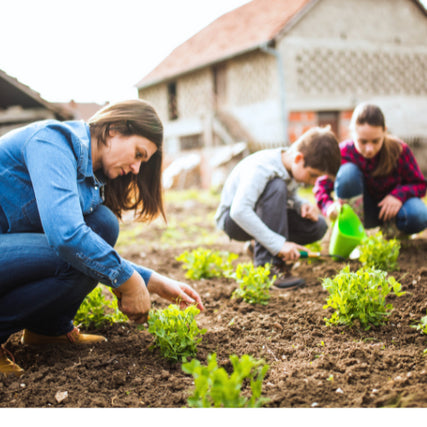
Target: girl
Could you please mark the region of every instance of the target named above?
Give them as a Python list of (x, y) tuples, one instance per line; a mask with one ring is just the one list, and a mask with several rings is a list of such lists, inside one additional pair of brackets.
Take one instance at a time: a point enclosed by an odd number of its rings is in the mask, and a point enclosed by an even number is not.
[(121, 258), (113, 248), (119, 233), (118, 219), (124, 211), (133, 210), (137, 219), (147, 221), (164, 214), (162, 199), (161, 178), (163, 127), (153, 107), (140, 99), (113, 104), (102, 109), (86, 123), (79, 121), (59, 122), (52, 120), (37, 122), (3, 135), (0, 142), (0, 373), (21, 375), (22, 369), (9, 359), (3, 345), (12, 333), (24, 330), (22, 342), (26, 344), (68, 343), (83, 344), (106, 340), (102, 336), (80, 334), (72, 321), (83, 299), (100, 282), (111, 287), (119, 299), (119, 307), (133, 322), (144, 323), (150, 308), (150, 293), (155, 293), (169, 301), (185, 306), (194, 303), (203, 310), (201, 298), (191, 287)]
[[(426, 193), (426, 181), (408, 145), (398, 139), (387, 134), (384, 116), (378, 105), (359, 104), (354, 111), (351, 121), (352, 140), (345, 141), (340, 144), (342, 163), (334, 183), (326, 177), (322, 177), (317, 180), (314, 190), (316, 200), (319, 207), (330, 220), (334, 220), (337, 216), (342, 203), (349, 203), (361, 219), (366, 228), (381, 226), (386, 230), (395, 229), (407, 235), (420, 232), (427, 227), (427, 208), (421, 199)], [(331, 195), (333, 189), (338, 200), (334, 202)]]

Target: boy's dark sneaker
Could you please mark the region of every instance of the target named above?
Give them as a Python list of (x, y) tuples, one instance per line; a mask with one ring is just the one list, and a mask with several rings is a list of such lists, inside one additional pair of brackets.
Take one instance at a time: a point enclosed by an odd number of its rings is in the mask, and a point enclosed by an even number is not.
[(270, 277), (276, 276), (274, 283), (273, 283), (275, 287), (283, 289), (288, 288), (292, 288), (299, 287), (305, 285), (305, 280), (298, 277), (292, 276), (282, 268), (277, 267), (273, 265), (270, 272)]

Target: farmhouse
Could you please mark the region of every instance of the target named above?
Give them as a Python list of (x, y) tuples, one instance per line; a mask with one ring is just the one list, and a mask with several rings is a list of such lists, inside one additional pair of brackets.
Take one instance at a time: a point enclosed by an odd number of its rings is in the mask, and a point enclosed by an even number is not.
[(62, 106), (51, 103), (43, 99), (38, 93), (1, 70), (0, 71), (0, 136), (6, 133), (10, 130), (38, 120), (42, 120), (52, 118), (60, 120), (68, 120), (74, 117), (72, 112)]
[(0, 136), (6, 133), (10, 130), (38, 120), (52, 119), (63, 120), (87, 120), (97, 111), (103, 106), (96, 103), (78, 103), (72, 100), (67, 103), (52, 103), (45, 100), (35, 91), (15, 78), (0, 70)]
[(427, 136), (427, 12), (419, 0), (253, 0), (219, 18), (177, 48), (137, 84), (139, 96), (153, 103), (165, 124), (165, 150), (167, 155), (175, 157), (190, 150), (203, 150), (208, 158), (212, 157), (211, 149), (243, 141), (252, 150), (291, 143), (308, 128), (314, 125), (330, 124), (341, 140), (348, 135), (348, 126), (352, 110), (360, 101), (376, 102), (384, 110), (391, 131), (415, 146), (420, 145)]

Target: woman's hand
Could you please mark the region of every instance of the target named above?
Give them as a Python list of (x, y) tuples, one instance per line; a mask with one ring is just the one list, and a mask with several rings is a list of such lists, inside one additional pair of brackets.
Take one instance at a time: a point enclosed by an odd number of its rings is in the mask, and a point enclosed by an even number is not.
[(179, 305), (182, 310), (191, 305), (196, 305), (199, 310), (204, 310), (204, 306), (198, 293), (188, 285), (158, 274), (160, 273), (153, 272), (147, 286), (150, 293), (155, 293), (161, 297), (175, 304)]
[(294, 261), (300, 258), (300, 251), (309, 251), (304, 246), (297, 244), (293, 242), (285, 242), (282, 248), (276, 256), (280, 258), (284, 261)]
[(379, 219), (385, 222), (395, 217), (402, 206), (403, 203), (395, 197), (391, 195), (388, 195), (377, 205), (381, 208), (379, 214)]
[(119, 309), (131, 320), (139, 324), (146, 322), (148, 317), (148, 313), (151, 307), (150, 296), (144, 281), (140, 275), (135, 270), (133, 274), (129, 279), (116, 289), (113, 289), (113, 293), (117, 296)]
[(317, 207), (307, 203), (306, 203), (301, 206), (301, 216), (314, 222), (318, 220), (318, 217), (319, 213)]

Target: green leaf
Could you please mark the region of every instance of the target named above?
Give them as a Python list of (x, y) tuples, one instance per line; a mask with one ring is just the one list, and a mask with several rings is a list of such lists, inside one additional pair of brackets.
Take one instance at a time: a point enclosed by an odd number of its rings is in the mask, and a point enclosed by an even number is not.
[(238, 264), (235, 273), (231, 277), (235, 279), (239, 286), (233, 293), (232, 297), (237, 298), (239, 297), (251, 304), (256, 304), (267, 305), (270, 298), (270, 289), (273, 285), (276, 276), (270, 278), (270, 265), (260, 266), (255, 268), (251, 262), (246, 264)]
[(212, 251), (208, 249), (199, 248), (190, 252), (186, 251), (179, 255), (176, 259), (184, 264), (182, 268), (187, 269), (186, 277), (191, 279), (198, 280), (202, 278), (227, 277), (233, 270), (232, 262), (239, 257), (237, 254), (217, 251)]
[(322, 308), (327, 309), (332, 308), (334, 311), (330, 318), (325, 320), (327, 325), (345, 325), (349, 326), (353, 325), (355, 320), (359, 321), (362, 327), (368, 329), (373, 325), (377, 326), (386, 322), (393, 308), (392, 304), (386, 304), (386, 298), (392, 290), (397, 297), (405, 294), (401, 290), (401, 285), (392, 277), (388, 277), (387, 272), (371, 268), (362, 268), (355, 272), (351, 272), (348, 264), (333, 278), (327, 278), (322, 281), (323, 288), (329, 292), (329, 296), (326, 303)]
[(397, 261), (400, 251), (400, 241), (396, 239), (392, 239), (388, 240), (384, 238), (381, 231), (379, 231), (374, 235), (364, 239), (359, 246), (360, 254), (359, 261), (365, 266), (387, 271), (395, 271), (398, 267)]
[[(190, 362), (187, 362), (182, 365), (183, 372), (193, 375), (194, 381), (194, 388), (193, 393), (188, 399), (189, 407), (222, 408), (260, 407), (266, 403), (268, 399), (261, 397), (263, 379), (268, 371), (269, 367), (263, 360), (258, 360), (248, 355), (243, 355), (240, 359), (235, 355), (229, 356), (233, 367), (233, 372), (229, 375), (223, 367), (218, 367), (215, 353), (208, 355), (208, 362), (207, 366), (201, 366), (200, 362), (194, 359)], [(250, 384), (251, 394), (249, 398), (242, 396), (242, 390), (247, 381)]]
[(188, 307), (184, 310), (180, 310), (176, 305), (169, 305), (169, 307), (163, 310), (157, 309), (150, 310), (148, 321), (148, 330), (154, 337), (154, 347), (158, 348), (163, 357), (169, 360), (176, 362), (188, 356), (194, 356), (197, 351), (197, 345), (202, 341), (202, 335), (206, 333), (206, 329), (199, 330), (195, 318), (201, 311), (194, 305)]

